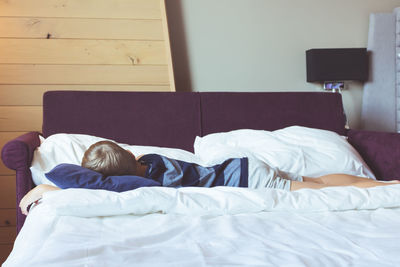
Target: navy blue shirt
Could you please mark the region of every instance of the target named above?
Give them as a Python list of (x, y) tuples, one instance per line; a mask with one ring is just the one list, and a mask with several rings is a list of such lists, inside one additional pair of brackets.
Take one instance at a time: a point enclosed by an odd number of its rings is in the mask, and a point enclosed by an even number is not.
[(248, 186), (248, 158), (235, 158), (229, 159), (220, 164), (209, 167), (205, 167), (194, 163), (190, 163), (165, 157), (157, 154), (146, 154), (138, 160), (148, 166), (145, 173), (145, 178), (149, 178), (160, 183), (162, 186), (173, 187), (184, 187), (189, 186), (208, 187), (221, 186), (244, 187)]

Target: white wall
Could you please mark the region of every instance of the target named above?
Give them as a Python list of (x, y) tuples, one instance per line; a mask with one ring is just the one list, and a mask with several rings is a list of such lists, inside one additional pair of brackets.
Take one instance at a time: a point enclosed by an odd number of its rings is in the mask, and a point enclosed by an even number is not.
[[(174, 62), (177, 91), (319, 91), (319, 85), (306, 83), (305, 50), (312, 48), (366, 47), (370, 13), (385, 12), (392, 12), (393, 8), (400, 6), (400, 0), (167, 0), (167, 8), (171, 38), (172, 53)], [(362, 97), (362, 84), (351, 83), (348, 90), (343, 93), (344, 105), (352, 128), (359, 128)]]

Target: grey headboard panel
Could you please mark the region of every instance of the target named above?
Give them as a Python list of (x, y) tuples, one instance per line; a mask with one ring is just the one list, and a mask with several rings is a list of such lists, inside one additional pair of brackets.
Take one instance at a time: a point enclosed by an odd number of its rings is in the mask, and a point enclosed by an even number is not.
[(369, 80), (364, 87), (364, 91), (361, 118), (363, 129), (381, 131), (396, 132), (400, 130), (400, 87), (398, 78), (400, 70), (399, 54), (400, 52), (400, 19), (399, 14), (400, 10), (396, 9), (393, 13), (379, 13), (370, 15), (370, 23), (368, 43), (368, 50), (370, 53), (370, 69)]
[(397, 132), (400, 132), (400, 8), (396, 8), (395, 10), (396, 20), (396, 52), (395, 50), (396, 56), (395, 54), (396, 66), (396, 116)]

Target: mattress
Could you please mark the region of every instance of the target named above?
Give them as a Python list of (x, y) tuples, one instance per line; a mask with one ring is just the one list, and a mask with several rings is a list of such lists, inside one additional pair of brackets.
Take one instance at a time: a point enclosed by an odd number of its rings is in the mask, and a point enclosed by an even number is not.
[(182, 188), (178, 189), (158, 187), (144, 188), (118, 193), (101, 190), (69, 189), (45, 193), (40, 203), (32, 208), (23, 227), (16, 240), (13, 250), (3, 267), (18, 266), (160, 266), (320, 266), (397, 266), (400, 262), (400, 232), (397, 225), (400, 220), (400, 184), (366, 189), (351, 187), (332, 187), (319, 190), (305, 189), (293, 192), (274, 189), (257, 189), (223, 187), (207, 188)]

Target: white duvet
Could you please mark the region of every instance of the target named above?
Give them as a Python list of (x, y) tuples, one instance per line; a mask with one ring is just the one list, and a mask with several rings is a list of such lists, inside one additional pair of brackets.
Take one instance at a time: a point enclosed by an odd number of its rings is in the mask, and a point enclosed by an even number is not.
[(145, 188), (119, 193), (100, 190), (71, 189), (46, 193), (40, 203), (32, 209), (15, 243), (13, 251), (3, 266), (108, 266), (254, 266), (400, 266), (400, 184), (366, 189), (351, 187), (334, 187), (318, 190), (304, 189), (293, 192), (271, 189), (254, 189), (225, 187), (207, 188), (183, 188), (179, 189), (156, 187)]

